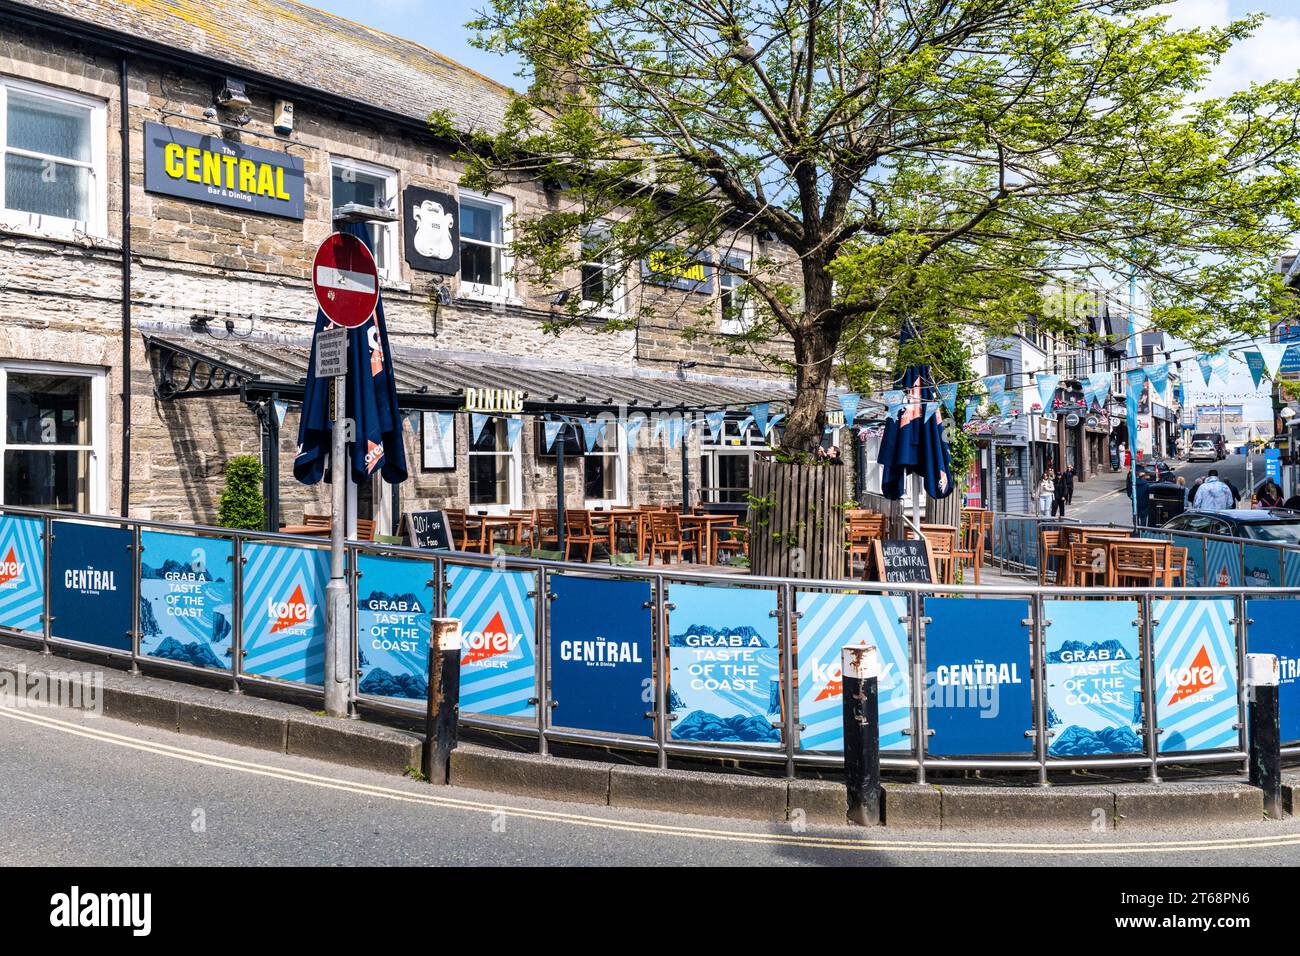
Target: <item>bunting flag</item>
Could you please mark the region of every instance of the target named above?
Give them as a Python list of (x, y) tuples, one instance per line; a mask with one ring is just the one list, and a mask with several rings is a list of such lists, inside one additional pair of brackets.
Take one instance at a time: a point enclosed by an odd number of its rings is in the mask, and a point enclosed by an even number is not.
[(861, 399), (860, 393), (846, 393), (838, 396), (839, 404), (844, 416), (844, 421), (845, 425), (852, 425), (856, 418)]
[(1053, 403), (1055, 394), (1060, 381), (1060, 376), (1055, 374), (1045, 374), (1040, 372), (1035, 376), (1040, 399), (1040, 406), (1044, 414), (1050, 413), (1054, 407)]
[(556, 440), (565, 424), (564, 420), (547, 420), (543, 422), (545, 450), (549, 451), (554, 447)]
[(980, 400), (977, 398), (968, 398), (965, 404), (964, 417), (964, 422), (972, 422), (978, 415)]
[(767, 433), (770, 409), (770, 403), (760, 403), (749, 406), (749, 410), (760, 433), (765, 435)]
[[(407, 426), (414, 433), (418, 433), (423, 413), (419, 410), (407, 410), (404, 415), (404, 419)], [(432, 413), (430, 417), (434, 431), (432, 436), (436, 439), (440, 439), (442, 434), (442, 425), (441, 418), (443, 413)]]
[(640, 429), (647, 421), (647, 417), (643, 414), (626, 418), (624, 425), (624, 431), (626, 444), (629, 448), (634, 444), (634, 440), (636, 435)]
[(1140, 367), (1128, 370), (1125, 373), (1127, 384), (1127, 393), (1131, 401), (1136, 401), (1140, 398), (1146, 379), (1146, 373), (1144, 369)]
[(283, 428), (287, 414), (289, 402), (282, 400), (275, 400), (273, 403), (273, 410), (278, 428)]
[(1210, 357), (1211, 366), (1213, 374), (1219, 377), (1220, 381), (1226, 386), (1229, 382), (1229, 356), (1227, 351), (1221, 350)]
[(1206, 354), (1196, 356), (1196, 359), (1203, 377), (1204, 386), (1209, 386), (1214, 371), (1212, 357)]
[(947, 383), (947, 384), (936, 386), (936, 392), (940, 401), (948, 411), (949, 417), (955, 417), (955, 410), (959, 387), (959, 383)]
[(523, 419), (518, 417), (509, 417), (505, 418), (506, 426), (507, 447), (510, 451), (514, 450), (522, 431)]
[(1099, 409), (1103, 408), (1111, 388), (1112, 380), (1110, 372), (1096, 372), (1088, 375), (1086, 380), (1085, 393), (1090, 409), (1094, 403)]
[(605, 427), (605, 422), (594, 419), (585, 419), (582, 424), (584, 443), (586, 450), (588, 454), (592, 453), (598, 440), (603, 438)]
[(786, 413), (779, 413), (770, 419), (764, 432), (765, 435), (773, 429), (774, 429), (779, 422), (786, 417)]
[(1255, 388), (1259, 388), (1265, 373), (1265, 362), (1263, 354), (1257, 350), (1249, 350), (1242, 353), (1252, 377)]
[(985, 376), (982, 381), (988, 393), (988, 398), (991, 406), (995, 407), (1001, 412), (1005, 401), (1006, 381), (1006, 375)]
[(662, 414), (656, 414), (654, 421), (655, 425), (653, 435), (653, 439), (654, 443), (658, 444), (668, 422), (674, 416)]
[(749, 427), (755, 423), (754, 416), (749, 415), (740, 422), (738, 429), (738, 432), (742, 438), (746, 435)]
[(1271, 381), (1275, 381), (1280, 367), (1289, 347), (1288, 343), (1268, 343), (1257, 346), (1259, 351), (1263, 357), (1265, 368)]
[(924, 421), (927, 422), (936, 414), (941, 404), (938, 402), (928, 401), (924, 403)]
[(706, 420), (709, 431), (714, 443), (718, 443), (722, 441), (726, 414), (725, 410), (707, 413)]
[(887, 407), (887, 416), (893, 418), (901, 414), (905, 406), (906, 396), (904, 392), (900, 389), (892, 389), (884, 392), (882, 397)]
[(681, 415), (673, 415), (668, 418), (667, 427), (668, 443), (670, 448), (676, 448), (682, 439), (686, 427), (686, 423)]
[(1168, 362), (1147, 366), (1146, 371), (1147, 379), (1151, 384), (1153, 390), (1162, 402), (1168, 403), (1167, 390), (1169, 371)]
[(490, 416), (478, 413), (472, 413), (472, 418), (471, 431), (473, 443), (476, 444), (481, 440), (482, 433), (489, 420)]

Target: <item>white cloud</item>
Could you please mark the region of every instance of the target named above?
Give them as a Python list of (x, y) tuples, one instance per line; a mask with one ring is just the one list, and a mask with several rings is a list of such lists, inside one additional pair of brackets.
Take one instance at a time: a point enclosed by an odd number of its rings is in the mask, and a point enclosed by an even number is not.
[[(1270, 16), (1251, 37), (1235, 45), (1224, 57), (1216, 69), (1203, 96), (1217, 97), (1245, 88), (1252, 83), (1295, 77), (1298, 70), (1297, 53), (1300, 49), (1300, 16)], [(1228, 0), (1178, 0), (1156, 9), (1171, 16), (1170, 27), (1182, 29), (1203, 26), (1226, 26), (1231, 18)]]

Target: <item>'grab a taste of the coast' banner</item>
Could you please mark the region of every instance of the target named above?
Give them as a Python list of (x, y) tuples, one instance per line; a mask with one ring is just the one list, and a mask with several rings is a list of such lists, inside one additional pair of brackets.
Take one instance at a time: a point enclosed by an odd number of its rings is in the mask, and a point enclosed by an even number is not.
[(1134, 753), (1143, 751), (1142, 739), (1137, 732), (1143, 724), (1142, 692), (1138, 638), (1139, 603), (1132, 601), (1094, 601), (1048, 600), (1044, 602), (1044, 615), (1051, 624), (1046, 633), (1045, 652), (1050, 755), (1061, 757)]
[(775, 590), (672, 584), (670, 592), (672, 606), (668, 622), (670, 657), (669, 711), (673, 714), (672, 737), (677, 740), (779, 744), (782, 708)]
[(361, 694), (383, 697), (422, 700), (427, 697), (428, 647), (431, 625), (433, 567), (431, 563), (407, 559), (361, 554), (358, 563), (360, 577), (357, 588), (358, 667), (360, 674), (358, 690)]
[(233, 545), (229, 540), (151, 531), (141, 532), (140, 629), (140, 653), (214, 671), (230, 669), (233, 632)]

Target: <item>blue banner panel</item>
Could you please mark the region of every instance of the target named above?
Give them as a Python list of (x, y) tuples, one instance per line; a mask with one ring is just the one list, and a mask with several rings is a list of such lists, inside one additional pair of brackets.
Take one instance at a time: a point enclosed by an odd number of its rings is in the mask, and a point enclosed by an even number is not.
[(781, 742), (782, 692), (780, 673), (780, 640), (776, 615), (777, 599), (775, 590), (672, 584), (668, 595), (672, 606), (668, 618), (670, 666), (668, 709), (673, 716), (672, 736), (675, 740), (777, 744)]
[(1029, 617), (1028, 603), (1022, 600), (945, 597), (925, 599), (924, 614), (931, 619), (925, 630), (927, 720), (932, 733), (927, 742), (928, 753), (940, 756), (1031, 753), (1034, 741), (1025, 732), (1033, 729), (1032, 698), (1028, 629), (1022, 622)]
[(548, 578), (553, 599), (550, 608), (550, 633), (553, 716), (555, 726), (640, 736), (652, 736), (654, 723), (645, 715), (653, 709), (651, 584), (644, 581), (611, 580), (557, 574)]
[(1045, 600), (1044, 617), (1050, 623), (1045, 636), (1045, 665), (1050, 755), (1063, 757), (1140, 753), (1144, 748), (1139, 732), (1144, 724), (1138, 626), (1141, 605), (1135, 601)]
[(1163, 730), (1158, 739), (1160, 753), (1211, 750), (1233, 747), (1238, 743), (1238, 675), (1232, 599), (1159, 599), (1152, 603), (1152, 614), (1157, 622), (1154, 635), (1157, 723)]
[(1206, 539), (1206, 558), (1205, 587), (1242, 587), (1242, 582), (1240, 545), (1231, 542)]
[(51, 608), (53, 637), (125, 651), (131, 650), (133, 556), (131, 550), (134, 536), (131, 530), (56, 520), (52, 525), (53, 540), (51, 548)]
[(1186, 580), (1180, 583), (1187, 587), (1203, 587), (1205, 580), (1203, 562), (1204, 539), (1193, 536), (1173, 534), (1170, 538), (1173, 547), (1185, 548), (1187, 552), (1186, 571)]
[(323, 686), (326, 625), (325, 589), (329, 578), (329, 552), (319, 548), (251, 542), (244, 546), (243, 593), (243, 671), (249, 675)]
[(410, 559), (361, 554), (358, 559), (359, 578), (357, 588), (357, 639), (359, 679), (358, 690), (361, 694), (383, 697), (423, 700), (427, 698), (428, 646), (430, 638), (433, 591), (430, 582), (434, 569), (432, 563)]
[(1280, 678), (1279, 691), (1280, 733), (1284, 745), (1300, 744), (1300, 628), (1296, 627), (1294, 599), (1282, 598), (1278, 599), (1252, 599), (1247, 602), (1247, 650), (1252, 653), (1274, 654), (1278, 658)]
[(204, 668), (230, 670), (233, 636), (233, 543), (229, 540), (143, 530), (141, 534), (140, 633), (140, 654)]
[(461, 711), (470, 713), (523, 717), (536, 716), (536, 707), (530, 701), (537, 697), (536, 678), (535, 590), (537, 582), (536, 573), (451, 565), (447, 565), (446, 572), (450, 588), (447, 597), (447, 615), (462, 620), (463, 646), (461, 664)]
[(1286, 552), (1283, 565), (1284, 587), (1300, 587), (1300, 549), (1288, 548)]
[(44, 611), (44, 548), (42, 519), (3, 514), (0, 518), (0, 627), (39, 634), (43, 632), (42, 619)]
[(877, 646), (882, 671), (878, 680), (879, 741), (881, 750), (911, 752), (910, 655), (906, 624), (907, 602), (903, 597), (844, 593), (798, 592), (798, 668), (800, 749), (843, 752), (843, 714), (841, 649), (846, 646)]
[(1281, 549), (1262, 545), (1243, 544), (1243, 554), (1245, 571), (1244, 580), (1245, 587), (1280, 587), (1282, 583), (1281, 558)]

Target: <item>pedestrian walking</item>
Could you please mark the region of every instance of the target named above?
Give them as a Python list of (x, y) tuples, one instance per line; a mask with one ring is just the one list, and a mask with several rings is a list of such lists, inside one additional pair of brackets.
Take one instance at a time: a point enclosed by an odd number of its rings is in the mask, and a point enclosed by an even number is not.
[(1068, 505), (1072, 504), (1073, 495), (1075, 484), (1075, 477), (1076, 471), (1075, 466), (1071, 465), (1066, 468), (1061, 477), (1060, 481), (1064, 484), (1065, 502)]
[(1047, 517), (1051, 515), (1053, 501), (1055, 497), (1055, 485), (1052, 474), (1049, 468), (1042, 476), (1037, 491), (1038, 505), (1037, 512), (1039, 516)]
[(1064, 518), (1065, 514), (1066, 505), (1068, 501), (1067, 489), (1068, 477), (1068, 471), (1061, 474), (1056, 480), (1052, 505), (1052, 516)]
[(1193, 501), (1193, 508), (1201, 511), (1229, 510), (1235, 507), (1236, 499), (1234, 494), (1229, 485), (1221, 480), (1216, 469), (1211, 469), (1204, 480), (1197, 489)]

